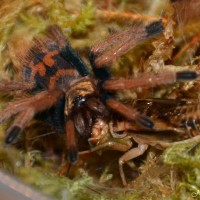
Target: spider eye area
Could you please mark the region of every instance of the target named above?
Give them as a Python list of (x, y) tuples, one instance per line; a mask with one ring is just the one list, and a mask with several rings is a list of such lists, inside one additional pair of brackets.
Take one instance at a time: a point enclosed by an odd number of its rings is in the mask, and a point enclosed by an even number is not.
[(80, 79), (71, 85), (68, 91), (66, 91), (65, 96), (65, 108), (64, 112), (66, 116), (69, 116), (72, 111), (75, 107), (79, 107), (85, 102), (88, 97), (94, 96), (97, 92), (96, 90), (97, 90), (93, 82), (90, 78), (82, 78)]
[(73, 103), (75, 107), (79, 107), (86, 101), (86, 97), (84, 96), (78, 96), (74, 99)]

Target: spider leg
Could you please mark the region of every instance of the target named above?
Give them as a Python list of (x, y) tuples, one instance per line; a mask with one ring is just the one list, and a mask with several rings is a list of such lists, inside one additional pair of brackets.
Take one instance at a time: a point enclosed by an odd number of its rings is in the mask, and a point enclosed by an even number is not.
[(71, 163), (75, 163), (78, 159), (78, 150), (77, 146), (76, 135), (75, 131), (74, 122), (70, 119), (68, 120), (67, 120), (65, 125), (66, 131), (66, 140), (67, 156), (67, 161), (68, 159)]
[(12, 124), (7, 130), (6, 132), (6, 136), (5, 143), (8, 144), (12, 143), (16, 139), (18, 135), (26, 126), (29, 121), (33, 118), (34, 114), (34, 110), (31, 108), (28, 109), (19, 113)]
[(40, 111), (42, 111), (50, 107), (55, 104), (62, 94), (60, 91), (43, 91), (45, 92), (41, 92), (32, 97), (30, 97), (16, 101), (13, 102), (8, 105), (1, 114), (0, 117), (0, 123), (1, 123), (9, 118), (14, 115), (31, 107), (34, 107), (36, 113)]
[(109, 97), (107, 97), (107, 99), (105, 101), (106, 104), (112, 109), (124, 116), (128, 119), (132, 121), (132, 120), (136, 122), (139, 126), (150, 129), (152, 129), (154, 125), (153, 121), (151, 119), (144, 115), (139, 114), (135, 109), (129, 107), (118, 101), (113, 98)]
[(14, 115), (26, 109), (27, 107), (27, 106), (31, 100), (30, 98), (26, 98), (24, 99), (18, 100), (8, 104), (8, 105), (3, 111), (0, 116), (0, 123), (2, 123), (9, 118)]
[(58, 100), (62, 95), (62, 91), (58, 91), (54, 90), (56, 91), (46, 91), (39, 93), (32, 97), (17, 101), (7, 106), (7, 107), (2, 113), (0, 117), (0, 123), (1, 123), (12, 116), (16, 114), (18, 114), (13, 123), (8, 129), (6, 134), (7, 136), (5, 141), (7, 144), (12, 143), (27, 124), (33, 117), (36, 113), (40, 112), (49, 108), (53, 106)]
[(3, 92), (19, 91), (21, 90), (22, 91), (32, 89), (34, 85), (33, 83), (27, 83), (20, 81), (22, 82), (18, 81), (6, 81), (2, 80), (1, 82), (0, 80), (0, 91)]
[(159, 73), (155, 75), (145, 75), (138, 78), (130, 79), (122, 80), (124, 79), (116, 80), (106, 80), (102, 85), (102, 87), (106, 90), (112, 91), (116, 91), (126, 89), (131, 89), (141, 87), (149, 88), (150, 87), (158, 86), (158, 85), (174, 83), (178, 81), (187, 81), (196, 80), (194, 79), (198, 78), (199, 74), (194, 71), (182, 71), (178, 72), (170, 71), (164, 71), (166, 72)]
[(160, 19), (159, 21), (155, 21), (150, 24), (146, 26), (142, 24), (138, 26), (134, 26), (127, 30), (116, 33), (111, 36), (107, 39), (100, 43), (94, 46), (91, 50), (89, 55), (89, 59), (96, 77), (102, 80), (108, 79), (109, 78), (109, 74), (105, 68), (109, 66), (115, 60), (119, 57), (125, 54), (131, 49), (141, 42), (153, 37), (159, 34), (163, 31), (163, 27), (162, 22)]

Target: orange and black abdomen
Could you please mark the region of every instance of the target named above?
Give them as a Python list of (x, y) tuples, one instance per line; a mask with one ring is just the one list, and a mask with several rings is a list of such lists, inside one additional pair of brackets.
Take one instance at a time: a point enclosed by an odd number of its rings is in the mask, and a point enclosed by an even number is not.
[(27, 82), (33, 82), (34, 86), (33, 91), (38, 91), (50, 89), (60, 89), (64, 91), (68, 88), (71, 82), (75, 79), (79, 78), (80, 76), (78, 72), (64, 57), (61, 53), (58, 47), (56, 45), (56, 47), (49, 50), (50, 51), (43, 52), (37, 53), (39, 52), (34, 52), (34, 56), (28, 66), (23, 67), (23, 71), (22, 75), (24, 80)]

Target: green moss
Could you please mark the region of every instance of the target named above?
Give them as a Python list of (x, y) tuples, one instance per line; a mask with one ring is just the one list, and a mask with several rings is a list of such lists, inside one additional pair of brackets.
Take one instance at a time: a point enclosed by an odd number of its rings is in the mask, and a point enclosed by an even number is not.
[(22, 167), (18, 169), (17, 173), (26, 183), (30, 184), (44, 193), (52, 196), (58, 199), (62, 199), (63, 195), (64, 196), (70, 199), (87, 199), (83, 196), (85, 196), (85, 190), (86, 190), (84, 186), (89, 185), (92, 181), (91, 177), (86, 176), (81, 178), (82, 179), (75, 180), (71, 180), (65, 177), (61, 177), (53, 175), (53, 174), (48, 172), (48, 171), (44, 172), (44, 170), (40, 168), (30, 168), (28, 169)]
[[(125, 1), (115, 0), (111, 1), (57, 0), (8, 0), (0, 2), (0, 77), (6, 79), (14, 79), (16, 74), (20, 69), (18, 58), (18, 51), (23, 51), (23, 45), (19, 42), (23, 40), (31, 41), (33, 37), (43, 32), (49, 24), (58, 24), (69, 38), (70, 37), (73, 47), (77, 47), (80, 54), (85, 59), (89, 49), (96, 41), (100, 41), (111, 33), (122, 29), (144, 19), (148, 21), (152, 20), (157, 14), (164, 10), (164, 19), (168, 22), (165, 26), (166, 30), (165, 35), (154, 43), (150, 42), (141, 45), (117, 61), (113, 66), (115, 76), (126, 77), (136, 77), (143, 73), (156, 72), (160, 70), (167, 69), (177, 70), (190, 68), (199, 70), (195, 64), (198, 60), (198, 56), (194, 54), (198, 49), (198, 45), (192, 45), (181, 55), (174, 59), (174, 54), (178, 53), (184, 46), (186, 42), (191, 40), (194, 35), (198, 33), (200, 25), (199, 20), (189, 20), (190, 23), (185, 22), (180, 25), (177, 25), (174, 17), (177, 13), (172, 9), (172, 5), (164, 6), (163, 0), (153, 1)], [(18, 176), (28, 184), (32, 185), (43, 192), (59, 199), (64, 195), (72, 199), (95, 199), (99, 200), (114, 199), (183, 199), (190, 199), (194, 195), (200, 196), (200, 164), (199, 157), (200, 149), (197, 143), (192, 143), (176, 144), (166, 150), (163, 156), (164, 163), (159, 162), (159, 157), (162, 152), (158, 152), (152, 147), (147, 154), (147, 157), (142, 158), (144, 162), (140, 165), (141, 173), (134, 181), (130, 181), (130, 188), (123, 188), (122, 186), (111, 189), (107, 184), (114, 180), (114, 173), (104, 170), (98, 180), (90, 176), (90, 170), (83, 169), (78, 165), (73, 181), (65, 176), (55, 176), (60, 166), (54, 159), (47, 161), (43, 155), (49, 150), (47, 147), (48, 142), (43, 138), (36, 142), (28, 142), (23, 140), (28, 140), (25, 136), (22, 140), (22, 145), (17, 146), (18, 150), (15, 148), (6, 147), (2, 144), (0, 147), (0, 167)], [(162, 87), (150, 90), (126, 91), (119, 94), (120, 99), (129, 99), (158, 97), (173, 98), (179, 97), (184, 98), (191, 96), (198, 100), (198, 94), (193, 84), (178, 84), (167, 87)], [(32, 126), (26, 133), (37, 137), (38, 128), (48, 130), (45, 128)], [(61, 150), (62, 142), (56, 142), (55, 137), (51, 137), (54, 142), (53, 147)], [(0, 141), (4, 141), (4, 126), (0, 132)], [(153, 152), (156, 155), (154, 160), (149, 155)], [(5, 101), (10, 98), (0, 97)], [(137, 15), (142, 12), (146, 16)], [(193, 67), (189, 65), (191, 60), (192, 60)], [(138, 18), (134, 21), (135, 13)], [(94, 164), (93, 168), (99, 167)], [(114, 170), (119, 170), (117, 166)]]
[(199, 159), (200, 151), (200, 147), (199, 143), (190, 143), (184, 142), (186, 143), (176, 144), (171, 147), (171, 148), (167, 149), (163, 155), (164, 162), (169, 165), (173, 165), (173, 166), (177, 167), (182, 174), (180, 182), (174, 192), (174, 195), (172, 195), (172, 199), (184, 199), (187, 197), (195, 197), (199, 198), (200, 190), (200, 164)]
[(91, 0), (84, 4), (79, 3), (77, 7), (73, 7), (74, 10), (69, 10), (67, 5), (72, 3), (70, 1), (66, 1), (64, 2), (59, 0), (55, 0), (53, 1), (46, 1), (45, 6), (46, 6), (46, 10), (50, 23), (56, 23), (62, 27), (64, 31), (73, 34), (78, 35), (87, 33), (87, 28), (92, 26), (93, 25), (94, 25), (95, 14), (95, 10), (93, 2)]

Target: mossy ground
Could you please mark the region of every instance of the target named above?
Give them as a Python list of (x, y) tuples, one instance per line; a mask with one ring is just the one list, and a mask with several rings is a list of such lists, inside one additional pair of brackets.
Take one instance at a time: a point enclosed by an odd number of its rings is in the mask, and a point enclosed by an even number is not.
[[(0, 5), (0, 79), (14, 79), (20, 68), (20, 63), (17, 55), (24, 51), (24, 46), (29, 44), (32, 38), (43, 32), (47, 26), (55, 23), (59, 25), (74, 47), (87, 64), (87, 55), (89, 50), (95, 42), (100, 41), (111, 33), (115, 32), (144, 21), (149, 22), (162, 17), (165, 27), (164, 35), (156, 39), (140, 45), (114, 63), (112, 71), (115, 76), (128, 77), (136, 77), (138, 74), (161, 71), (166, 68), (175, 70), (188, 69), (198, 70), (200, 63), (199, 45), (200, 41), (200, 8), (199, 0), (193, 0), (189, 3), (185, 0), (173, 1), (173, 3), (164, 0), (132, 1), (115, 0), (93, 1), (76, 0), (72, 1), (68, 0), (1, 0)], [(164, 152), (156, 150), (152, 146), (144, 158), (139, 160), (141, 173), (130, 182), (130, 188), (123, 188), (119, 183), (117, 159), (121, 154), (110, 152), (110, 156), (115, 155), (114, 164), (105, 157), (100, 170), (95, 170), (100, 163), (94, 159), (103, 159), (99, 156), (84, 157), (70, 173), (75, 178), (72, 180), (63, 175), (57, 176), (61, 158), (50, 156), (49, 160), (44, 159), (44, 155), (52, 155), (48, 145), (55, 149), (62, 155), (62, 136), (56, 136), (57, 140), (53, 145), (51, 136), (41, 143), (40, 138), (32, 141), (26, 138), (36, 138), (38, 126), (33, 123), (25, 131), (27, 136), (23, 136), (22, 144), (16, 147), (4, 147), (3, 142), (5, 124), (1, 128), (0, 167), (21, 178), (25, 183), (29, 184), (47, 194), (59, 199), (67, 197), (71, 199), (144, 199), (200, 199), (200, 178), (199, 145), (195, 143), (175, 144)], [(126, 91), (118, 94), (119, 99), (156, 98), (199, 99), (199, 83), (187, 83), (164, 86), (151, 90)], [(1, 94), (1, 101), (2, 107), (9, 100), (13, 98), (13, 94), (5, 95)], [(84, 158), (91, 165), (85, 170), (83, 163)], [(45, 126), (39, 130), (44, 133)], [(111, 189), (110, 185), (118, 185)]]

